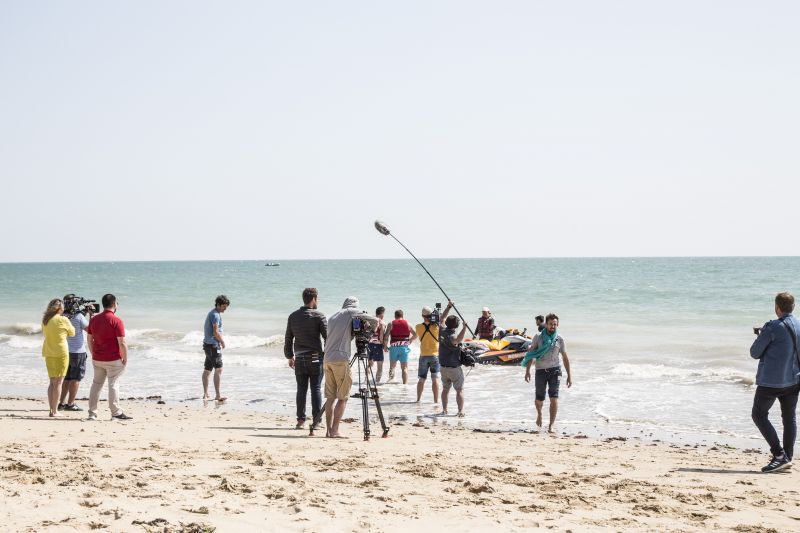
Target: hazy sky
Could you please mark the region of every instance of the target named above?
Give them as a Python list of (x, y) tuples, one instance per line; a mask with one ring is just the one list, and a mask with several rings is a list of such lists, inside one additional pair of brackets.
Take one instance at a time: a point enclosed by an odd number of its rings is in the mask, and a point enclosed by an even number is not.
[(752, 255), (797, 255), (800, 139), (800, 3), (793, 1), (607, 1), (199, 2), (38, 2), (0, 0), (0, 178), (3, 192), (1, 261), (404, 257), (403, 249), (371, 227), (379, 217), (420, 257)]

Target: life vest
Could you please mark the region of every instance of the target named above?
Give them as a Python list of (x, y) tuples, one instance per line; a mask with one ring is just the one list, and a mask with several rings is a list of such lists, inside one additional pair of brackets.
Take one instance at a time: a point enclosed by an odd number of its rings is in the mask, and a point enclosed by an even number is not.
[(493, 336), (494, 326), (494, 321), (492, 317), (479, 317), (478, 322), (477, 331), (476, 332), (480, 338), (485, 338), (491, 340)]
[(391, 326), (391, 342), (397, 342), (407, 340), (411, 335), (411, 331), (409, 326), (406, 320), (402, 319), (397, 319), (392, 321)]

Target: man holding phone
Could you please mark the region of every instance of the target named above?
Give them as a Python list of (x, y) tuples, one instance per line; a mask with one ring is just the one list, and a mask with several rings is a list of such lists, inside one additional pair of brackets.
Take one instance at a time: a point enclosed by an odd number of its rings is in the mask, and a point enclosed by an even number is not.
[[(772, 460), (760, 470), (765, 473), (775, 472), (791, 467), (795, 440), (797, 431), (795, 412), (798, 399), (800, 368), (800, 355), (798, 351), (800, 323), (792, 314), (795, 304), (794, 298), (789, 292), (782, 292), (775, 297), (775, 313), (779, 318), (768, 322), (761, 328), (754, 328), (754, 332), (758, 335), (750, 350), (750, 356), (759, 361), (756, 377), (756, 390), (752, 410), (752, 419), (769, 445), (772, 456)], [(775, 429), (768, 418), (769, 411), (777, 399), (780, 403), (783, 426), (783, 447)]]

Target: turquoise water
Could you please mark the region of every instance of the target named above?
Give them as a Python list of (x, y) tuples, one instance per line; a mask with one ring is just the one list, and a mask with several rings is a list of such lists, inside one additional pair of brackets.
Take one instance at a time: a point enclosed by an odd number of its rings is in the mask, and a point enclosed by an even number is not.
[[(797, 291), (800, 258), (639, 258), (423, 260), (473, 327), (483, 305), (490, 306), (499, 326), (533, 329), (535, 315), (556, 312), (573, 366), (575, 386), (561, 395), (560, 427), (568, 432), (653, 434), (672, 440), (700, 439), (743, 445), (761, 445), (749, 416), (755, 363), (748, 355), (753, 326), (772, 318), (774, 294), (782, 290)], [(446, 300), (412, 259), (343, 261), (281, 261), (278, 268), (257, 261), (0, 264), (0, 389), (5, 393), (43, 395), (46, 384), (38, 323), (47, 301), (70, 292), (97, 299), (108, 291), (117, 295), (131, 346), (131, 364), (123, 382), (123, 396), (160, 394), (172, 402), (199, 396), (203, 356), (200, 349), (203, 320), (217, 294), (226, 293), (233, 304), (223, 317), (229, 347), (225, 352), (224, 393), (242, 407), (293, 414), (294, 378), (281, 353), (286, 316), (300, 305), (302, 288), (315, 285), (320, 291), (320, 309), (330, 316), (350, 294), (359, 297), (363, 308), (372, 312), (377, 305), (405, 309), (407, 318), (417, 319), (421, 307)], [(532, 387), (524, 383), (520, 368), (478, 367), (468, 376), (466, 425), (528, 429), (533, 421)], [(420, 405), (413, 404), (416, 363), (412, 363), (412, 384), (383, 386), (384, 403), (391, 416), (422, 417), (436, 423), (456, 423), (450, 419), (429, 418), (436, 412), (428, 392)]]

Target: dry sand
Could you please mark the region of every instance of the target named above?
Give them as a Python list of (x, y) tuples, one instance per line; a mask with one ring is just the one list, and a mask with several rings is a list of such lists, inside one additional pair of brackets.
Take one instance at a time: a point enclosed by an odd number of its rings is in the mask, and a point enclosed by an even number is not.
[(762, 475), (757, 470), (768, 458), (765, 452), (672, 445), (634, 440), (599, 440), (560, 435), (474, 432), (449, 419), (448, 424), (410, 423), (392, 425), (389, 439), (362, 440), (360, 420), (342, 425), (350, 439), (329, 439), (293, 429), (293, 419), (211, 406), (123, 402), (126, 412), (136, 418), (130, 422), (111, 422), (101, 403), (101, 421), (84, 421), (85, 413), (65, 413), (62, 419), (48, 419), (44, 400), (0, 399), (0, 482), (2, 531), (213, 531), (411, 531), (444, 529), (451, 531), (592, 530), (641, 531), (800, 531), (800, 473)]

